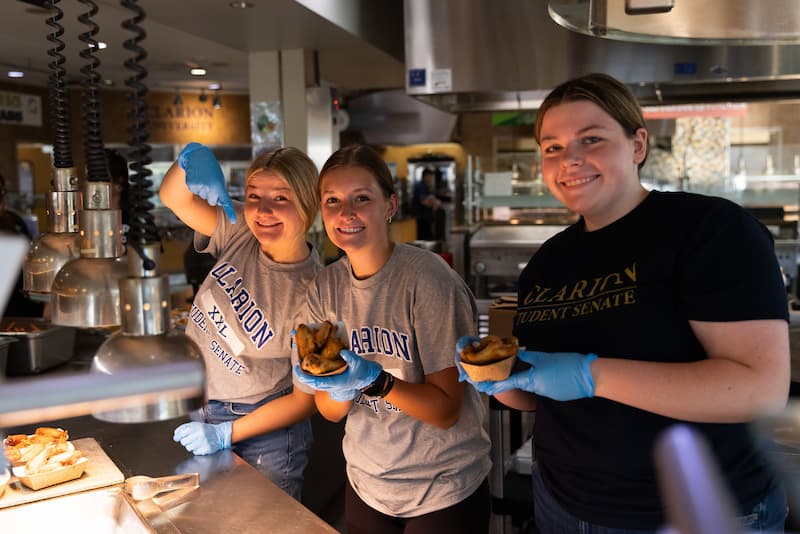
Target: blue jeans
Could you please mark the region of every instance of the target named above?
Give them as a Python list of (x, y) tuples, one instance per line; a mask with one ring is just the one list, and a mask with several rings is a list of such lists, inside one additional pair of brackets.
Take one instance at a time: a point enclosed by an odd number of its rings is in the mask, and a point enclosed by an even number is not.
[[(654, 534), (663, 533), (664, 529), (654, 529), (650, 530), (604, 527), (583, 521), (571, 515), (563, 509), (545, 486), (538, 468), (534, 465), (532, 477), (535, 522), (540, 534)], [(784, 522), (788, 514), (786, 495), (782, 488), (778, 487), (770, 492), (763, 500), (754, 506), (750, 514), (737, 518), (743, 531), (754, 532), (783, 532)]]
[[(295, 499), (300, 500), (303, 482), (303, 473), (308, 461), (307, 453), (312, 443), (312, 433), (310, 420), (306, 419), (291, 426), (232, 444), (232, 450), (250, 464), (264, 473), (270, 480)], [(250, 413), (266, 403), (290, 393), (291, 388), (269, 396), (254, 404), (224, 402), (212, 400), (196, 414), (192, 414), (192, 419), (214, 424), (235, 419)]]

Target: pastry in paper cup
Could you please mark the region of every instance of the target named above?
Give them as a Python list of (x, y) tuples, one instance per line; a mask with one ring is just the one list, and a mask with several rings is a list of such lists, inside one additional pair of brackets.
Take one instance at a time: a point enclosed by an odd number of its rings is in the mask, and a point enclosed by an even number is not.
[(86, 457), (82, 457), (71, 465), (61, 466), (53, 469), (30, 474), (26, 471), (26, 466), (13, 467), (13, 473), (24, 485), (33, 490), (37, 490), (68, 481), (80, 478), (85, 471), (88, 460)]
[(348, 366), (339, 354), (342, 349), (348, 348), (347, 334), (344, 324), (339, 322), (324, 321), (320, 323), (298, 325), (295, 332), (295, 338), (300, 366), (305, 373), (315, 376), (330, 376), (339, 374), (345, 371)]
[(513, 336), (503, 338), (493, 335), (489, 335), (464, 347), (461, 354), (461, 366), (473, 382), (504, 380), (508, 378), (514, 365), (519, 348), (517, 338)]

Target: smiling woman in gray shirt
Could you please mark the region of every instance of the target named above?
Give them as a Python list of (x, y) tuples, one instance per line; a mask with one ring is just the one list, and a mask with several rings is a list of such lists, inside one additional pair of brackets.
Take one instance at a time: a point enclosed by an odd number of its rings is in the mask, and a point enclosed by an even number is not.
[(310, 286), (304, 321), (343, 321), (350, 349), (341, 351), (349, 367), (343, 374), (329, 377), (311, 377), (295, 366), (296, 380), (314, 389), (317, 407), (324, 417), (335, 422), (347, 417), (343, 447), (347, 465), (346, 523), (348, 533), (371, 532), (488, 532), (489, 495), (486, 477), (490, 468), (489, 439), (483, 428), (484, 409), (477, 392), (459, 383), (451, 348), (462, 334), (476, 332), (475, 300), (465, 283), (444, 261), (433, 253), (391, 241), (387, 227), (398, 206), (389, 170), (378, 154), (368, 147), (356, 145), (339, 150), (326, 163), (320, 175), (321, 210), (327, 235), (347, 256), (324, 269)]

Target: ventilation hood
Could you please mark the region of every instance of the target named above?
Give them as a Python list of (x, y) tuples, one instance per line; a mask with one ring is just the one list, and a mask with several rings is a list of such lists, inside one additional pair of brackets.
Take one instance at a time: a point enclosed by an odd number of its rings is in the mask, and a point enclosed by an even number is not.
[[(564, 0), (547, 2), (543, 0), (404, 0), (406, 93), (449, 112), (536, 109), (544, 96), (559, 83), (590, 72), (605, 72), (628, 84), (643, 105), (800, 98), (800, 48), (785, 30), (781, 41), (770, 40), (771, 31), (766, 21), (747, 39), (741, 32), (726, 40), (715, 34), (708, 34), (701, 39), (674, 40), (633, 36), (635, 27), (630, 25), (623, 31), (602, 31), (595, 25), (579, 33), (581, 11), (598, 0)], [(782, 0), (740, 1), (751, 5), (746, 16), (763, 21)], [(675, 7), (693, 5), (694, 20), (705, 21), (709, 15), (699, 6), (707, 3), (672, 0)], [(567, 11), (561, 10), (562, 24), (571, 16), (572, 31), (551, 19), (550, 9), (566, 5)], [(625, 10), (625, 4), (671, 3), (667, 0), (636, 1), (608, 0), (619, 9)], [(762, 17), (755, 11), (761, 5)], [(783, 19), (791, 22), (794, 15)]]

